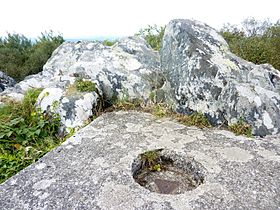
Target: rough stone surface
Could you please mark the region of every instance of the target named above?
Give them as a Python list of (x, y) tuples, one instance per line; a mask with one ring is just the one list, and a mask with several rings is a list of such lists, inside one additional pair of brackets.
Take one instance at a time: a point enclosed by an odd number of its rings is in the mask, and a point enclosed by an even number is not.
[[(234, 135), (227, 131), (213, 129), (209, 130), (203, 130), (193, 127), (187, 127), (166, 119), (157, 119), (149, 114), (133, 112), (117, 112), (105, 114), (95, 120), (89, 125), (81, 130), (74, 136), (39, 160), (8, 180), (0, 186), (0, 203), (1, 209), (94, 209), (102, 210), (119, 209), (171, 210), (178, 209), (182, 210), (195, 209), (254, 209), (275, 210), (280, 208), (280, 136), (270, 136), (263, 139), (258, 138), (250, 139)], [(206, 168), (206, 177), (205, 182), (192, 191), (177, 195), (166, 195), (153, 193), (137, 184), (132, 177), (132, 164), (134, 159), (144, 151), (165, 148), (184, 156), (191, 156)]]
[[(102, 102), (107, 105), (118, 99), (132, 99), (139, 98), (146, 101), (154, 94), (154, 101), (169, 103), (179, 112), (189, 114), (195, 111), (204, 113), (213, 125), (236, 124), (241, 118), (253, 127), (253, 135), (262, 136), (280, 133), (280, 73), (269, 64), (255, 65), (240, 58), (231, 53), (225, 40), (213, 29), (205, 24), (196, 21), (184, 20), (172, 20), (166, 28), (160, 54), (151, 49), (145, 41), (138, 37), (129, 37), (121, 40), (111, 47), (106, 46), (98, 42), (66, 42), (53, 52), (52, 56), (45, 65), (41, 73), (27, 77), (13, 88), (8, 88), (0, 94), (0, 104), (2, 95), (21, 101), (25, 91), (31, 88), (40, 88), (47, 89), (44, 93), (51, 91), (50, 96), (41, 95), (36, 104), (44, 111), (51, 109), (54, 102), (58, 105), (57, 111), (62, 119), (62, 128), (72, 128), (82, 126), (94, 112), (96, 106)], [(73, 87), (77, 78), (94, 82), (98, 91), (79, 94)]]
[(280, 133), (280, 72), (275, 69), (270, 65), (266, 64), (262, 65), (255, 65), (240, 58), (231, 53), (227, 44), (217, 31), (205, 24), (196, 21), (186, 20), (173, 20), (166, 26), (161, 53), (161, 61), (162, 69), (170, 86), (169, 91), (169, 97), (172, 98), (177, 107), (178, 111), (185, 113), (189, 113), (193, 111), (197, 111), (205, 113), (210, 121), (214, 124), (221, 124), (226, 123), (231, 124), (236, 123), (241, 117), (253, 126), (253, 134), (263, 136), (270, 134)]
[(4, 73), (5, 72), (0, 71), (0, 92), (4, 91), (7, 87), (11, 87), (15, 85), (16, 83), (16, 81), (12, 78)]
[[(23, 94), (30, 88), (41, 88), (45, 89), (39, 97), (37, 104), (43, 111), (50, 109), (55, 101), (57, 105), (56, 112), (60, 114), (63, 127), (72, 127), (82, 126), (84, 123), (93, 113), (99, 100), (103, 100), (106, 104), (118, 98), (120, 99), (129, 98), (140, 98), (144, 100), (148, 99), (151, 92), (162, 85), (164, 81), (163, 76), (159, 74), (160, 61), (158, 52), (153, 51), (144, 40), (138, 37), (129, 37), (121, 40), (112, 47), (105, 46), (99, 42), (90, 42), (86, 41), (78, 42), (65, 42), (53, 52), (52, 56), (44, 66), (41, 73), (27, 77), (13, 88), (6, 90), (2, 95), (8, 96), (19, 101), (23, 98)], [(74, 87), (74, 83), (77, 78), (81, 78), (95, 83), (99, 94), (95, 92), (79, 93)]]

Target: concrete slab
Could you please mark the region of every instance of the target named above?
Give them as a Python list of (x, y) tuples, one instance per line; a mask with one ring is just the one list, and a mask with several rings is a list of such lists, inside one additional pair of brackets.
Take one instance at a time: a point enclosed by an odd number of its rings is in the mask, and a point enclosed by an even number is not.
[[(0, 203), (1, 209), (82, 209), (115, 210), (142, 209), (167, 210), (178, 209), (182, 210), (195, 209), (280, 209), (280, 136), (271, 136), (264, 139), (250, 139), (243, 137), (237, 137), (230, 132), (215, 129), (203, 130), (193, 127), (186, 127), (167, 119), (157, 119), (150, 114), (134, 112), (116, 112), (105, 114), (80, 131), (74, 136), (39, 160), (8, 180), (0, 186)], [(183, 194), (171, 195), (160, 194), (147, 190), (135, 182), (132, 176), (132, 162), (141, 153), (146, 151), (161, 148), (171, 150), (183, 156), (191, 156), (205, 167), (206, 171), (205, 182), (192, 191), (188, 191)]]

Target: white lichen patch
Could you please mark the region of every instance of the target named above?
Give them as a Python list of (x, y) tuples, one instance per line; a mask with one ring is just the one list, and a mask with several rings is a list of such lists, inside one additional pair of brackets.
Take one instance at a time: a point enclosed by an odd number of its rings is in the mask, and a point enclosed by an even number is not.
[(186, 143), (194, 142), (196, 139), (196, 138), (192, 136), (188, 136), (180, 134), (175, 132), (171, 132), (171, 133), (164, 134), (157, 139), (157, 141), (152, 142), (151, 145), (156, 145), (157, 147), (175, 149), (179, 149), (183, 148)]
[(39, 200), (40, 198), (42, 200), (47, 198), (50, 194), (46, 192), (43, 193), (43, 194), (39, 196)]
[(263, 121), (265, 126), (269, 129), (270, 129), (274, 128), (273, 124), (268, 112), (266, 111), (264, 111), (263, 116)]
[(247, 162), (253, 158), (254, 156), (250, 154), (250, 152), (245, 150), (238, 147), (231, 147), (229, 148), (215, 148), (216, 152), (220, 153), (223, 157), (225, 159), (229, 161), (242, 162)]
[(92, 160), (92, 164), (94, 164), (98, 166), (99, 167), (105, 168), (110, 166), (106, 161), (104, 158), (100, 157), (96, 158), (95, 158), (93, 162)]
[(259, 146), (258, 151), (257, 153), (264, 158), (270, 161), (275, 161), (280, 163), (280, 156), (275, 153), (275, 152), (267, 150), (261, 147), (260, 148)]
[(46, 164), (44, 163), (39, 163), (35, 165), (35, 168), (39, 170), (40, 170), (46, 167)]
[(70, 138), (69, 139), (69, 143), (74, 144), (72, 145), (76, 145), (81, 144), (82, 140), (82, 137), (78, 135), (75, 135)]
[(199, 162), (206, 168), (209, 173), (216, 173), (216, 174), (220, 173), (222, 169), (221, 168), (218, 164), (219, 160), (212, 158), (204, 153), (196, 150), (193, 150), (192, 152), (191, 150), (189, 154), (194, 157), (195, 160)]
[(38, 190), (44, 190), (51, 186), (51, 184), (56, 182), (56, 180), (54, 179), (44, 179), (46, 180), (42, 180), (38, 182), (37, 182), (33, 185), (33, 189)]
[(139, 124), (127, 123), (124, 125), (127, 127), (126, 130), (128, 132), (139, 132), (143, 126), (144, 125)]
[(97, 205), (101, 207), (99, 208), (102, 210), (106, 210), (127, 209), (134, 209), (143, 205), (143, 200), (134, 193), (131, 190), (129, 186), (121, 185), (111, 182), (113, 183), (108, 182), (110, 183), (105, 183), (101, 190), (102, 190), (100, 194), (99, 194), (96, 199), (97, 201)]

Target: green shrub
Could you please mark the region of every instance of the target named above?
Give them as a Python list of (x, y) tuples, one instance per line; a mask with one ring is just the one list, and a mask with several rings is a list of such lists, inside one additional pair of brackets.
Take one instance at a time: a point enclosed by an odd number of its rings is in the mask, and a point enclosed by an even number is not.
[(228, 43), (231, 51), (242, 58), (256, 64), (270, 63), (272, 65), (277, 69), (280, 70), (280, 21), (274, 24), (273, 24), (268, 21), (257, 21), (252, 18), (250, 19), (246, 19), (242, 24), (242, 28), (229, 24), (223, 28), (220, 32), (221, 34)]
[(59, 116), (55, 114), (51, 115), (42, 113), (39, 109), (36, 110), (34, 104), (41, 90), (37, 89), (27, 91), (21, 103), (11, 101), (6, 103), (6, 105), (0, 107), (0, 183), (4, 181), (19, 171), (35, 161), (61, 142), (57, 135), (57, 132), (60, 125), (60, 120)]
[(81, 78), (77, 78), (79, 79), (76, 79), (75, 84), (76, 89), (81, 92), (92, 92), (96, 90), (95, 84), (91, 81), (85, 81)]
[(12, 34), (8, 33), (7, 37), (3, 38), (0, 38), (0, 69), (13, 78), (18, 81), (22, 80), (27, 76), (31, 74), (35, 74), (42, 71), (44, 65), (50, 57), (52, 53), (64, 40), (60, 35), (55, 36), (52, 31), (43, 33), (38, 39), (33, 42), (29, 39), (22, 35), (18, 34)]
[(163, 37), (165, 29), (165, 26), (159, 26), (155, 25), (153, 26), (149, 25), (145, 28), (140, 30), (136, 35), (143, 37), (147, 42), (153, 49), (158, 51), (160, 50)]

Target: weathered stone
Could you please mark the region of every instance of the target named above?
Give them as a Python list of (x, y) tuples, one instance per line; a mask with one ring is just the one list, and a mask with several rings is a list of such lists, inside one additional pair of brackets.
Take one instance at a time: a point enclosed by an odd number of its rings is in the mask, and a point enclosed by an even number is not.
[[(112, 47), (105, 46), (101, 43), (97, 42), (65, 42), (53, 52), (52, 56), (44, 66), (41, 73), (27, 77), (13, 88), (7, 90), (2, 94), (18, 100), (22, 99), (24, 93), (31, 88), (40, 88), (45, 89), (38, 99), (37, 105), (44, 111), (51, 107), (56, 100), (58, 106), (55, 112), (59, 113), (62, 119), (61, 123), (63, 127), (75, 127), (83, 125), (83, 122), (93, 115), (99, 100), (106, 104), (118, 99), (131, 98), (129, 99), (140, 98), (147, 101), (151, 92), (155, 89), (163, 85), (164, 81), (163, 76), (159, 74), (160, 63), (159, 54), (150, 48), (144, 40), (138, 37), (129, 37), (121, 40)], [(98, 91), (94, 92), (79, 93), (73, 87), (77, 78), (81, 78), (94, 82)]]
[(280, 72), (276, 70), (270, 65), (266, 64), (262, 65), (255, 65), (240, 58), (231, 53), (227, 44), (217, 31), (205, 24), (196, 21), (186, 20), (173, 20), (166, 26), (161, 53), (161, 61), (162, 69), (170, 86), (168, 97), (172, 98), (179, 112), (188, 113), (193, 111), (197, 111), (205, 113), (210, 121), (214, 124), (218, 125), (226, 123), (231, 124), (235, 123), (241, 118), (253, 126), (253, 135), (264, 136), (268, 134), (275, 134), (280, 132)]
[[(256, 138), (250, 139), (235, 135), (227, 131), (214, 129), (204, 130), (193, 127), (187, 127), (166, 119), (158, 119), (146, 113), (130, 112), (117, 112), (105, 114), (95, 120), (89, 125), (79, 131), (60, 146), (51, 151), (37, 162), (31, 165), (0, 185), (0, 199), (1, 209), (98, 209), (102, 210), (119, 209), (147, 209), (151, 210), (176, 209), (182, 210), (197, 209), (278, 209), (280, 204), (280, 136), (269, 136), (265, 138)], [(193, 190), (177, 195), (167, 195), (151, 192), (135, 182), (132, 172), (132, 164), (136, 157), (143, 152), (155, 149), (167, 149), (183, 157), (189, 156), (199, 163), (206, 169), (204, 182)]]
[(96, 92), (92, 92), (82, 93), (78, 92), (68, 95), (67, 92), (62, 89), (58, 88), (46, 88), (39, 95), (37, 103), (37, 107), (40, 107), (41, 111), (45, 112), (56, 113), (60, 115), (61, 123), (64, 127), (61, 129), (66, 129), (65, 131), (67, 132), (67, 128), (78, 128), (84, 126), (93, 115), (94, 113), (94, 109), (98, 100), (98, 96)]
[(0, 92), (4, 91), (7, 87), (11, 87), (15, 85), (16, 83), (16, 81), (12, 78), (4, 73), (5, 72), (0, 71)]

